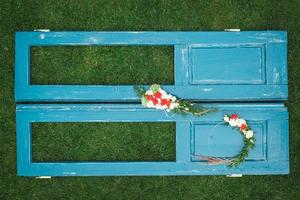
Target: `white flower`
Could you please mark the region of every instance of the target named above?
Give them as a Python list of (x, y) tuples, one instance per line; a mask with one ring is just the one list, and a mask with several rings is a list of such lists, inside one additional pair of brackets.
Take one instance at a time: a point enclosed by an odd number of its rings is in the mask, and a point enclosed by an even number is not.
[(163, 110), (164, 109), (163, 106), (159, 105), (161, 104), (156, 104), (155, 107), (156, 109)]
[(163, 105), (162, 107), (163, 109), (167, 109), (169, 107), (167, 105)]
[(224, 121), (228, 123), (229, 122), (229, 118), (226, 114), (223, 119), (224, 119)]
[(254, 143), (254, 140), (252, 139), (249, 141), (252, 143)]
[(253, 131), (251, 130), (249, 130), (245, 132), (245, 137), (248, 139), (253, 137)]
[(169, 94), (167, 96), (168, 99), (172, 99), (173, 96)]
[(174, 96), (173, 95), (171, 99), (173, 102), (176, 101), (176, 97)]
[(179, 106), (179, 104), (177, 103), (172, 102), (170, 105), (170, 109), (173, 109)]
[(185, 108), (186, 111), (190, 110), (188, 109), (190, 108)]
[(153, 101), (148, 101), (146, 105), (146, 107), (151, 108), (155, 107), (154, 106), (152, 102)]
[(175, 108), (175, 104), (173, 103), (170, 104), (170, 109), (174, 109)]
[(167, 98), (167, 95), (169, 94), (165, 93), (167, 92), (161, 89), (158, 91), (162, 94), (162, 98)]
[(148, 95), (153, 95), (153, 92), (151, 90), (147, 90), (145, 94)]
[(168, 99), (168, 98), (167, 94), (163, 94), (163, 92), (161, 98), (164, 99)]
[(237, 120), (233, 119), (230, 119), (229, 122), (230, 126), (236, 127), (237, 125)]
[(241, 127), (242, 124), (246, 124), (246, 121), (243, 119), (237, 119), (236, 122), (237, 122), (237, 126), (240, 127)]

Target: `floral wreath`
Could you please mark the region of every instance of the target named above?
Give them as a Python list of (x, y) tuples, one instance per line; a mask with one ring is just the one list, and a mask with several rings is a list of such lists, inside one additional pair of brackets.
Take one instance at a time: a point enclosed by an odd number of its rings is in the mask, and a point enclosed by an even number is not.
[[(208, 109), (198, 105), (196, 105), (188, 101), (176, 98), (174, 95), (169, 94), (161, 88), (159, 84), (152, 84), (148, 90), (146, 90), (142, 87), (136, 86), (135, 90), (137, 94), (141, 99), (141, 102), (144, 107), (153, 108), (163, 110), (167, 113), (171, 111), (179, 114), (185, 114), (189, 113), (197, 116), (201, 116), (210, 112), (216, 111), (216, 109)], [(248, 156), (249, 150), (255, 147), (255, 139), (253, 130), (250, 128), (245, 119), (241, 118), (236, 114), (232, 114), (230, 115), (224, 115), (223, 122), (224, 120), (224, 125), (229, 126), (239, 131), (243, 135), (243, 139), (244, 145), (242, 149), (239, 154), (230, 159), (218, 157), (205, 156), (199, 155), (194, 155), (198, 158), (205, 161), (209, 164), (213, 165), (220, 164), (228, 164), (229, 167), (239, 166)]]
[(241, 163), (245, 161), (249, 154), (249, 150), (254, 148), (255, 146), (255, 139), (253, 130), (250, 128), (245, 119), (241, 118), (236, 114), (232, 114), (230, 115), (224, 115), (224, 119), (223, 117), (225, 127), (226, 126), (230, 126), (234, 129), (238, 130), (243, 136), (243, 139), (244, 145), (242, 149), (239, 154), (230, 159), (223, 158), (219, 157), (214, 157), (198, 155), (195, 156), (203, 160), (207, 161), (208, 164), (213, 164), (211, 165), (220, 164), (228, 164), (229, 167), (232, 167), (240, 165)]

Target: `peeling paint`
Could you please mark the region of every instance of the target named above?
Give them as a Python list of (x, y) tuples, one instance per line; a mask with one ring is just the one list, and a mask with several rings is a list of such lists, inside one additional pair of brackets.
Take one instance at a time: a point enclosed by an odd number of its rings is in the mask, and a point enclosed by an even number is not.
[(204, 89), (200, 89), (205, 92), (209, 92), (213, 90), (213, 88), (202, 88)]
[(46, 38), (45, 34), (41, 34), (40, 33), (39, 38), (43, 40), (44, 39)]

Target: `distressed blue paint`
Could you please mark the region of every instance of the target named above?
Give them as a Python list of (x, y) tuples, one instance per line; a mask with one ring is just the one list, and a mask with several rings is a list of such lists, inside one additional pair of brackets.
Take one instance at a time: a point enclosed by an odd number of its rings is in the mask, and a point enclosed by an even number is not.
[[(90, 176), (99, 175), (103, 176), (124, 175), (221, 175), (237, 173), (248, 174), (284, 174), (289, 173), (288, 138), (288, 113), (282, 103), (264, 104), (245, 104), (236, 103), (232, 104), (209, 104), (205, 105), (219, 108), (219, 112), (202, 117), (176, 115), (170, 118), (161, 111), (143, 108), (140, 104), (102, 104), (80, 105), (73, 104), (47, 105), (38, 104), (26, 105), (18, 104), (16, 114), (18, 175), (29, 176), (39, 176), (43, 175), (56, 176)], [(115, 85), (74, 85), (30, 85), (30, 46), (89, 45), (174, 45), (175, 85), (163, 85), (164, 89), (180, 98), (198, 101), (275, 101), (287, 99), (287, 33), (282, 31), (255, 31), (253, 32), (46, 32), (16, 32), (15, 87), (15, 95), (16, 101), (32, 101), (36, 102), (47, 101), (51, 102), (62, 101), (74, 102), (78, 101), (89, 102), (139, 102), (139, 97), (134, 93), (133, 86)], [(31, 123), (38, 122), (176, 122), (176, 162), (125, 162), (33, 163), (31, 159)], [(225, 165), (209, 166), (196, 159), (194, 155), (199, 154), (215, 156), (231, 157), (239, 151), (242, 146), (241, 136), (230, 129), (218, 125), (211, 134), (210, 130), (218, 124), (224, 115), (229, 113), (242, 113), (242, 117), (247, 119), (256, 133), (256, 148), (251, 151), (247, 161), (237, 168), (229, 169)]]
[(266, 63), (267, 69), (266, 67), (267, 79), (268, 84), (275, 84), (273, 85), (280, 84), (288, 84), (287, 71), (287, 45), (280, 45), (273, 43), (271, 44), (267, 44), (266, 47), (269, 50), (266, 54)]
[[(288, 114), (286, 108), (281, 104), (265, 104), (209, 104), (210, 106), (217, 107), (220, 111), (215, 113), (201, 117), (197, 117), (189, 115), (185, 116), (176, 115), (173, 117), (167, 117), (163, 111), (144, 108), (140, 105), (134, 104), (97, 104), (83, 105), (77, 104), (43, 105), (39, 104), (35, 105), (17, 105), (17, 110), (16, 114), (17, 124), (18, 175), (27, 176), (92, 176), (99, 175), (103, 176), (136, 175), (221, 175), (237, 173), (248, 174), (284, 174), (289, 173), (288, 146)], [(37, 122), (129, 122), (140, 122), (144, 121), (159, 122), (169, 121), (176, 122), (176, 161), (172, 162), (112, 162), (46, 163), (35, 163), (31, 161), (30, 138), (31, 138), (30, 123)], [(195, 132), (195, 126), (201, 126), (201, 124), (214, 124), (220, 120), (225, 113), (231, 113), (233, 112), (242, 113), (244, 118), (248, 120), (254, 125), (254, 129), (258, 131), (259, 137), (258, 149), (251, 152), (252, 156), (244, 163), (236, 168), (230, 169), (223, 165), (207, 165), (195, 160), (193, 155), (195, 147), (200, 141), (200, 133), (203, 129), (208, 131), (207, 127), (200, 128)], [(214, 145), (215, 147), (220, 144), (218, 153), (221, 155), (228, 150), (220, 138)], [(226, 134), (237, 134), (228, 132), (230, 128), (226, 129), (218, 129), (218, 133), (226, 141)], [(232, 139), (233, 145), (241, 144), (237, 135), (237, 139)], [(199, 153), (199, 146), (196, 152)], [(234, 151), (238, 151), (237, 147)]]
[(189, 46), (187, 45), (175, 45), (174, 50), (174, 62), (175, 70), (174, 68), (175, 75), (174, 73), (175, 81), (175, 85), (178, 86), (188, 85), (188, 79), (189, 75), (188, 70), (189, 62), (188, 58), (189, 52)]
[(207, 43), (214, 44), (225, 43), (229, 44), (246, 43), (286, 43), (286, 32), (282, 31), (254, 31), (232, 32), (150, 32), (152, 31), (146, 32), (75, 32), (18, 32), (16, 33), (24, 42), (28, 44), (45, 46), (43, 45), (140, 45), (173, 45), (184, 44)]
[(109, 101), (136, 102), (140, 100), (133, 91), (131, 86), (106, 86), (102, 85), (94, 86), (40, 85), (30, 85), (30, 64), (30, 46), (83, 45), (174, 45), (175, 85), (171, 86), (164, 86), (168, 91), (182, 98), (194, 100), (213, 101), (231, 101), (238, 100), (248, 101), (255, 100), (259, 101), (268, 100), (287, 100), (287, 73), (286, 54), (287, 39), (286, 32), (280, 31), (259, 31), (247, 32), (16, 32), (15, 95), (16, 101), (76, 101), (105, 102)]
[(190, 161), (190, 152), (188, 151), (191, 147), (190, 136), (189, 138), (189, 133), (191, 129), (191, 124), (185, 121), (177, 121), (176, 124), (176, 162), (179, 163), (185, 163)]
[[(227, 157), (231, 157), (235, 155), (238, 151), (242, 149), (243, 145), (243, 136), (236, 130), (221, 125), (224, 121), (214, 121), (210, 122), (197, 123), (192, 126), (192, 154), (198, 155), (201, 154), (212, 156)], [(256, 145), (254, 149), (249, 152), (248, 160), (266, 160), (266, 152), (267, 134), (267, 130), (266, 121), (254, 120), (247, 120), (247, 121), (251, 128), (255, 133), (256, 142), (255, 143)]]
[(30, 124), (25, 120), (18, 116), (16, 120), (17, 122), (16, 126), (17, 138), (17, 168), (18, 174), (22, 174), (25, 175), (29, 172), (29, 168), (31, 161), (31, 134)]
[[(52, 85), (50, 86), (42, 85), (37, 86), (33, 85), (28, 87), (16, 87), (15, 97), (17, 101), (65, 101), (74, 102), (78, 101), (91, 102), (139, 102), (140, 98), (135, 93), (133, 86), (119, 86), (115, 85), (105, 86), (64, 86)], [(175, 86), (167, 85), (161, 87), (180, 98), (185, 99), (207, 101), (224, 101), (228, 100), (247, 101), (286, 100), (288, 90), (287, 85), (215, 85), (181, 86)]]
[(190, 74), (191, 72), (190, 80), (191, 84), (233, 84), (237, 85), (246, 84), (265, 84), (266, 79), (265, 74), (266, 69), (264, 55), (264, 46), (242, 46), (238, 46), (214, 47), (192, 47), (190, 55)]

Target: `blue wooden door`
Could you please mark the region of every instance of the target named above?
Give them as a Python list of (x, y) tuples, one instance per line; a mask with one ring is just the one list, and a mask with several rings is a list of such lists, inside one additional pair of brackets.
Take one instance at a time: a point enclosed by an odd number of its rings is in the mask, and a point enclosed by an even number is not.
[[(27, 176), (86, 176), (99, 175), (103, 176), (114, 175), (219, 175), (242, 174), (289, 174), (288, 135), (288, 114), (283, 102), (287, 97), (287, 64), (286, 60), (287, 46), (286, 32), (278, 31), (233, 32), (46, 32), (16, 32), (15, 96), (17, 103), (16, 121), (17, 131), (17, 147), (18, 175)], [(162, 111), (147, 109), (141, 106), (132, 86), (118, 85), (91, 85), (87, 86), (79, 85), (30, 85), (30, 46), (48, 46), (50, 45), (174, 45), (174, 85), (162, 85), (164, 89), (180, 98), (198, 101), (208, 101), (207, 106), (219, 108), (218, 112), (201, 117), (175, 115), (168, 118)], [(31, 124), (37, 122), (158, 122), (176, 122), (176, 162), (109, 162), (53, 163), (49, 162), (39, 163), (32, 162), (31, 153)], [(236, 168), (229, 168), (225, 165), (208, 165), (196, 155), (213, 156), (229, 158), (237, 154), (242, 147), (243, 142), (241, 136), (229, 128), (218, 124), (222, 121), (223, 115), (229, 113), (237, 113), (247, 120), (253, 129), (257, 140), (256, 145), (245, 162)], [(59, 101), (66, 102), (116, 102), (121, 103), (132, 102), (129, 104), (19, 104), (26, 101), (55, 103)], [(218, 104), (212, 102), (228, 102)]]
[(287, 43), (286, 32), (274, 31), (258, 31), (254, 32), (131, 32), (16, 32), (15, 96), (17, 101), (60, 101), (109, 102), (113, 101), (122, 102), (135, 102), (140, 101), (135, 93), (132, 86), (118, 85), (107, 86), (103, 85), (30, 85), (30, 48), (34, 46), (107, 45), (174, 45), (174, 50), (175, 84), (162, 86), (168, 91), (181, 98), (206, 101), (242, 101), (285, 100), (287, 96), (287, 71), (286, 54)]
[[(162, 111), (144, 108), (140, 105), (133, 104), (121, 105), (116, 104), (108, 105), (98, 104), (84, 105), (80, 104), (68, 105), (61, 104), (59, 105), (18, 105), (17, 108), (18, 166), (18, 174), (25, 176), (86, 176), (97, 175), (102, 176), (125, 175), (219, 175), (242, 174), (284, 174), (289, 173), (288, 138), (288, 115), (285, 107), (277, 104), (262, 104), (258, 105), (246, 104), (213, 104), (213, 106), (218, 108), (220, 112), (198, 118), (190, 115), (186, 116), (175, 115), (171, 118), (166, 116)], [(31, 155), (31, 123), (40, 122), (129, 122), (176, 122), (176, 161), (172, 162), (97, 162), (80, 162), (76, 163), (64, 162), (57, 162), (53, 163), (49, 162), (32, 162)], [(230, 157), (235, 156), (242, 149), (242, 138), (240, 134), (228, 127), (218, 125), (222, 120), (223, 115), (232, 112), (239, 113), (243, 113), (243, 117), (248, 120), (256, 135), (256, 148), (250, 151), (250, 154), (246, 161), (236, 168), (229, 168), (225, 165), (208, 165), (195, 155)]]

